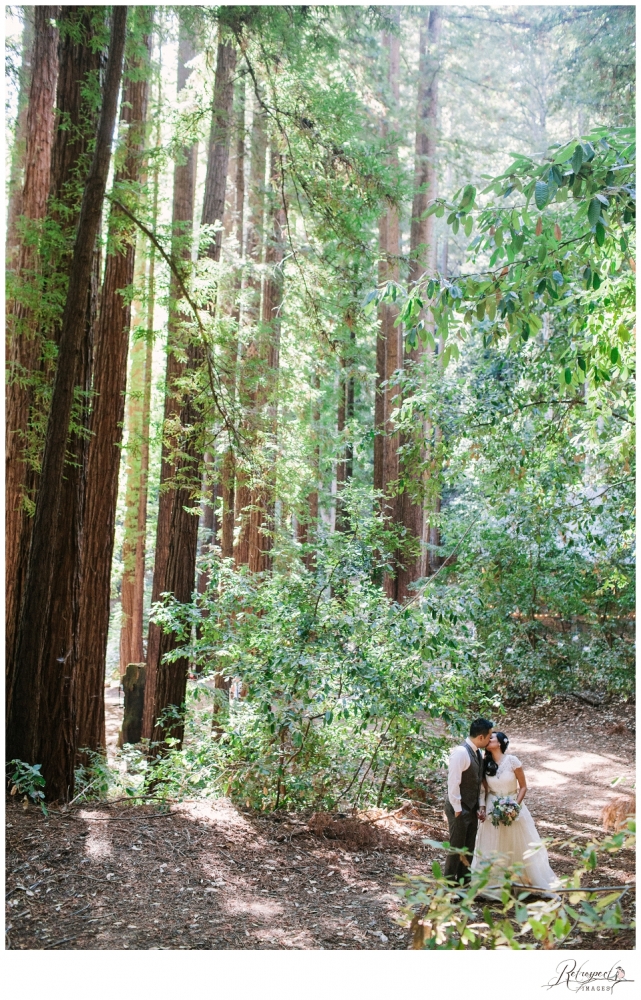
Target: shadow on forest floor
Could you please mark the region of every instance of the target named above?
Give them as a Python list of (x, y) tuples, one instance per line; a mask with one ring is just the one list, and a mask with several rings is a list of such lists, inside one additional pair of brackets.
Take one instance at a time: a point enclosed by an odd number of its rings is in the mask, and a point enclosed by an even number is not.
[[(408, 949), (411, 935), (394, 922), (399, 909), (393, 881), (398, 874), (421, 874), (440, 853), (423, 843), (423, 838), (445, 839), (446, 831), (440, 802), (410, 805), (401, 813), (381, 821), (385, 834), (369, 847), (323, 836), (323, 822), (313, 834), (298, 818), (256, 814), (222, 799), (211, 802), (187, 802), (173, 805), (167, 814), (150, 808), (95, 803), (45, 817), (32, 806), (26, 811), (12, 799), (7, 806), (7, 948), (15, 949)], [(560, 699), (552, 705), (510, 712), (500, 726), (511, 738), (510, 751), (521, 757), (530, 786), (527, 802), (543, 836), (593, 838), (603, 834), (598, 817), (605, 802), (629, 785), (633, 774), (634, 710), (628, 705), (597, 709)], [(634, 858), (626, 851), (598, 870), (590, 884), (625, 883), (634, 879)], [(594, 948), (634, 948), (632, 933), (594, 941)], [(573, 870), (572, 857), (551, 850), (551, 864), (560, 875)], [(622, 789), (610, 787), (617, 775), (627, 779)]]

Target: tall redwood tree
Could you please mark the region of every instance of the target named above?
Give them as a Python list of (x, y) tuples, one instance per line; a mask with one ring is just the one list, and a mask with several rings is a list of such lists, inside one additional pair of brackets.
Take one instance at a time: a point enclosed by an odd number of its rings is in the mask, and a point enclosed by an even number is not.
[(61, 739), (63, 721), (57, 713), (41, 711), (43, 689), (47, 687), (48, 678), (43, 675), (55, 576), (58, 570), (56, 563), (58, 521), (62, 496), (66, 449), (73, 403), (77, 364), (86, 334), (86, 301), (90, 288), (95, 242), (99, 227), (110, 161), (122, 66), (128, 7), (116, 5), (113, 9), (109, 52), (102, 97), (102, 105), (91, 166), (84, 190), (65, 305), (36, 506), (25, 588), (16, 641), (16, 670), (7, 727), (8, 757), (34, 763), (40, 757), (50, 799), (65, 798), (73, 788), (73, 770), (76, 746), (75, 726)]

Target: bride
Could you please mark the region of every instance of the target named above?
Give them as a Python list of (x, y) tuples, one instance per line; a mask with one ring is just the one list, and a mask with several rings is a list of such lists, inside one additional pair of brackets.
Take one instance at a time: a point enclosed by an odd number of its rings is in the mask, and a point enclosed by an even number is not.
[[(518, 863), (524, 866), (519, 881), (536, 888), (549, 889), (558, 886), (559, 882), (549, 864), (548, 856), (529, 811), (523, 802), (527, 789), (523, 768), (517, 756), (506, 753), (509, 741), (503, 732), (495, 732), (487, 746), (483, 766), (483, 789), (485, 793), (485, 808), (482, 790), (480, 798), (480, 823), (477, 835), (471, 870), (477, 870), (491, 861), (495, 872), (503, 866)], [(490, 818), (496, 797), (511, 797), (521, 806), (518, 817), (509, 825), (494, 826)]]

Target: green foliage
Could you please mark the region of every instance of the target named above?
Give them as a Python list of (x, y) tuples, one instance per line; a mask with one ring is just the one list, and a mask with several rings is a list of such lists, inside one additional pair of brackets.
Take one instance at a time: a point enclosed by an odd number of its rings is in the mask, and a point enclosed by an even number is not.
[(14, 759), (7, 764), (10, 771), (11, 795), (24, 795), (24, 800), (25, 807), (29, 800), (33, 803), (39, 805), (44, 815), (49, 815), (45, 802), (45, 794), (43, 790), (45, 786), (45, 780), (41, 773), (41, 764), (30, 765), (22, 761)]
[(348, 529), (328, 536), (315, 551), (316, 568), (311, 573), (292, 559), (286, 572), (275, 571), (262, 579), (213, 561), (211, 590), (191, 606), (180, 606), (172, 598), (154, 608), (154, 620), (166, 630), (175, 630), (184, 642), (170, 656), (188, 656), (202, 673), (228, 680), (236, 697), (217, 701), (212, 719), (217, 737), (206, 750), (217, 788), (261, 807), (376, 803), (387, 802), (422, 769), (441, 759), (447, 741), (431, 734), (423, 719), (444, 718), (456, 730), (472, 707), (496, 706), (497, 696), (480, 674), (482, 655), (469, 624), (469, 611), (460, 599), (433, 599), (427, 593), (405, 610), (389, 602), (374, 578), (399, 542), (373, 507), (371, 492), (352, 486), (342, 495)]
[[(634, 926), (625, 919), (620, 903), (628, 888), (622, 886), (604, 895), (581, 886), (582, 877), (595, 869), (599, 853), (614, 854), (624, 849), (634, 849), (636, 824), (630, 819), (625, 829), (618, 834), (579, 850), (582, 862), (570, 877), (563, 880), (563, 889), (530, 902), (528, 891), (520, 891), (522, 866), (516, 865), (504, 867), (502, 885), (495, 889), (495, 872), (492, 873), (492, 894), (497, 897), (488, 903), (484, 894), (490, 880), (491, 861), (472, 873), (470, 882), (465, 886), (456, 885), (444, 877), (438, 862), (434, 862), (431, 877), (403, 877), (400, 893), (403, 904), (402, 926), (410, 926), (414, 934), (414, 947), (435, 950), (556, 949), (567, 943), (575, 931), (592, 936), (606, 931), (619, 931)], [(447, 850), (450, 844), (430, 842), (436, 847)]]

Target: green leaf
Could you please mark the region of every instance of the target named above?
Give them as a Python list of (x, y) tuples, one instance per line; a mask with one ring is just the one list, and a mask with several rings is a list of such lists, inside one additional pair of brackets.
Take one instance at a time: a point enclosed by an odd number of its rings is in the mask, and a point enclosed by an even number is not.
[(538, 261), (541, 265), (545, 262), (547, 255), (547, 248), (543, 245), (539, 248), (538, 255)]
[(572, 372), (570, 368), (566, 367), (564, 371), (564, 378), (565, 382), (567, 385), (571, 384), (572, 380)]
[(535, 187), (535, 204), (541, 211), (546, 205), (550, 196), (550, 192), (549, 185), (545, 182), (537, 179)]
[(466, 207), (474, 202), (476, 191), (475, 187), (469, 183), (464, 189), (461, 201), (461, 206), (462, 208)]
[(472, 232), (473, 226), (473, 220), (472, 216), (468, 216), (465, 222), (464, 230), (467, 237), (470, 237)]
[(595, 237), (597, 245), (600, 247), (602, 247), (605, 241), (605, 229), (602, 223), (598, 222), (596, 225)]
[(596, 271), (592, 277), (592, 287), (594, 290), (598, 290), (601, 284), (601, 280), (599, 275)]
[(620, 356), (618, 348), (615, 345), (610, 351), (610, 359), (613, 364), (617, 364), (619, 360)]
[(442, 870), (440, 865), (438, 861), (434, 861), (432, 865), (432, 872), (435, 878), (439, 879), (442, 878)]
[(572, 168), (574, 173), (578, 174), (579, 171), (583, 162), (584, 157), (583, 150), (581, 145), (577, 145), (572, 156), (571, 163)]
[(597, 198), (592, 198), (588, 207), (588, 220), (592, 226), (596, 226), (601, 214), (601, 204)]

